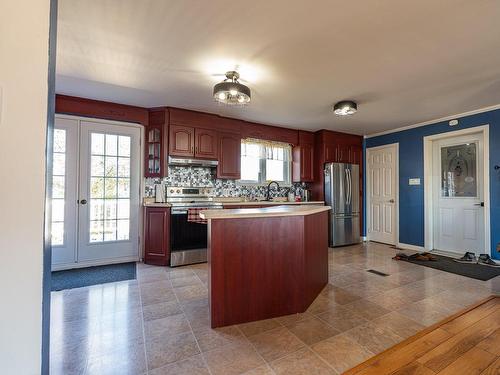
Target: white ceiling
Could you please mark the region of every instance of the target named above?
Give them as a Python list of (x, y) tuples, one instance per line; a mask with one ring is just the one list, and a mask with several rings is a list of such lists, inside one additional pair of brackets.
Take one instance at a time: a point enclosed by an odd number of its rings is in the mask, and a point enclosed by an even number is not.
[[(494, 105), (500, 103), (500, 0), (429, 0), (409, 1), (393, 0), (349, 1), (326, 0), (322, 1), (258, 0), (251, 1), (197, 0), (59, 0), (56, 89), (60, 93), (149, 107), (167, 105), (204, 111), (281, 126), (315, 130), (323, 128), (362, 134), (369, 134)], [(212, 99), (212, 86), (222, 79), (223, 72), (236, 68), (240, 71), (242, 79), (252, 90), (252, 102), (246, 107), (230, 107), (218, 105)], [(331, 104), (342, 99), (356, 100), (359, 104), (359, 113), (349, 118), (338, 118), (331, 112)]]

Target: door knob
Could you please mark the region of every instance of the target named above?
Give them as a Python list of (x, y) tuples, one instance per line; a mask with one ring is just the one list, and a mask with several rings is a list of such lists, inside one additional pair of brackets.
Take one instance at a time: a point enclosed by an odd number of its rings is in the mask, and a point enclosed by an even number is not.
[(395, 200), (394, 199), (390, 199), (389, 202), (390, 203), (395, 203)]
[(87, 202), (87, 200), (83, 199), (79, 201), (81, 202), (80, 203), (83, 205), (85, 205)]

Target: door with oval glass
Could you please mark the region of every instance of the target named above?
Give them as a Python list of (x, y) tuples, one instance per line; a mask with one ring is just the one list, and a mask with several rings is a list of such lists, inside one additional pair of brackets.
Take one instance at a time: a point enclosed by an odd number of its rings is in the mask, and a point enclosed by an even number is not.
[(433, 142), (433, 175), (434, 237), (434, 249), (460, 254), (469, 251), (477, 254), (485, 252), (484, 225), (484, 188), (483, 184), (484, 164), (484, 150), (482, 133), (474, 134), (437, 140)]
[[(53, 252), (53, 269), (77, 267), (87, 265), (111, 263), (138, 259), (140, 153), (140, 129), (135, 125), (123, 125), (95, 120), (70, 120), (63, 118), (56, 118), (55, 131), (59, 131), (67, 121), (71, 121), (73, 129), (70, 135), (66, 128), (66, 133), (76, 139), (66, 144), (74, 146), (65, 148), (66, 161), (79, 160), (79, 163), (66, 163), (66, 169), (62, 173), (60, 168), (54, 168), (54, 179), (62, 177), (67, 184), (60, 190), (66, 192), (61, 201), (64, 209), (62, 215), (56, 205), (61, 203), (53, 199), (53, 228), (52, 232)], [(52, 195), (56, 196), (55, 183)]]

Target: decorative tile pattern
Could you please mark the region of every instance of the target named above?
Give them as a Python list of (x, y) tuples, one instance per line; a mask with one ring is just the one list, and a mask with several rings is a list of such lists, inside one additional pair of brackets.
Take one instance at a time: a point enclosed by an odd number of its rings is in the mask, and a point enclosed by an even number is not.
[[(214, 188), (216, 197), (247, 197), (251, 199), (265, 196), (267, 190), (266, 186), (240, 185), (234, 180), (217, 179), (215, 175), (215, 169), (203, 167), (193, 167), (171, 166), (168, 169), (168, 177), (162, 179), (158, 178), (145, 178), (145, 191), (144, 193), (146, 197), (154, 197), (155, 193), (154, 185), (162, 183), (167, 186), (192, 187), (207, 187)], [(290, 191), (299, 196), (306, 187), (306, 183), (293, 183), (291, 187), (281, 187), (277, 190), (273, 185), (272, 190), (273, 197), (285, 197)]]
[[(325, 288), (306, 313), (215, 329), (210, 329), (207, 287), (207, 264), (193, 265), (175, 269), (137, 264), (137, 280), (106, 284), (52, 293), (51, 330), (51, 374), (126, 374), (149, 375), (174, 374), (334, 374), (341, 373), (392, 345), (463, 308), (499, 291), (500, 277), (487, 282), (483, 282), (407, 263), (392, 261), (396, 251), (384, 245), (369, 243), (329, 251), (330, 284)], [(391, 274), (387, 278), (371, 275), (365, 271), (370, 268)]]

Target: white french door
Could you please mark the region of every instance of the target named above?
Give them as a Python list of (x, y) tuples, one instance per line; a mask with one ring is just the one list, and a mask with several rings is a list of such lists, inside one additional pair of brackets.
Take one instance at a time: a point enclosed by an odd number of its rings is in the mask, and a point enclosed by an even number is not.
[(484, 224), (484, 146), (482, 133), (478, 133), (433, 141), (433, 175), (434, 229), (434, 249), (461, 254), (469, 250), (477, 254), (485, 252)]
[[(56, 117), (55, 132), (52, 221), (53, 269), (69, 268), (90, 265), (111, 263), (138, 259), (140, 181), (140, 129), (133, 125), (123, 125), (95, 120), (85, 120)], [(55, 143), (61, 141), (64, 132), (64, 153), (57, 151), (63, 149)]]
[(397, 165), (398, 149), (396, 144), (386, 146), (367, 149), (367, 171), (368, 199), (368, 239), (375, 241), (393, 245), (397, 243), (397, 232), (396, 228), (397, 224), (396, 220), (397, 216)]

